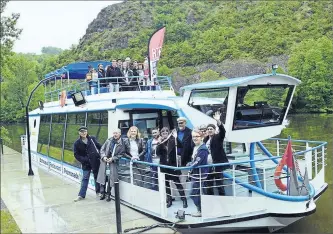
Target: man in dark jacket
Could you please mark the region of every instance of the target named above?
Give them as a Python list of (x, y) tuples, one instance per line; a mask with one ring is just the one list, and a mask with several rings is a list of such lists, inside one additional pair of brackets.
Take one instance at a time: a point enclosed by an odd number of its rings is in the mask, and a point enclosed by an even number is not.
[(110, 67), (109, 65), (106, 71), (106, 77), (111, 78), (106, 80), (108, 81), (105, 81), (109, 83), (110, 92), (118, 92), (119, 90), (118, 78), (112, 78), (115, 77), (122, 77), (123, 75), (119, 67), (117, 67), (117, 62), (114, 58)]
[[(208, 136), (205, 137), (203, 141), (206, 145), (209, 150), (208, 160), (208, 164), (228, 163), (227, 157), (223, 147), (223, 143), (225, 136), (225, 129), (220, 119), (221, 115), (221, 112), (216, 112), (213, 117), (217, 122), (219, 128), (219, 132), (220, 133), (216, 134), (216, 126), (213, 124), (207, 124), (207, 130)], [(226, 166), (220, 166), (218, 167), (210, 167), (209, 173), (207, 179), (207, 190), (206, 188), (207, 195), (214, 195), (214, 182), (215, 180), (219, 195), (225, 195), (225, 192), (223, 184), (223, 170), (224, 170), (230, 167)]]
[[(122, 77), (122, 75), (121, 71), (119, 67), (117, 67), (117, 62), (114, 58), (112, 61), (112, 63), (111, 67), (108, 68), (106, 72), (106, 77)], [(110, 80), (110, 82), (115, 82), (116, 84), (116, 80)]]
[(191, 162), (191, 157), (193, 152), (192, 141), (191, 128), (190, 130), (187, 126), (186, 128), (187, 119), (183, 117), (179, 117), (177, 120), (178, 125), (177, 132), (177, 137), (180, 142), (181, 142), (181, 146), (177, 146), (177, 155), (181, 155), (181, 161), (179, 166), (186, 166), (187, 163)]
[(74, 146), (74, 156), (82, 165), (83, 174), (82, 178), (81, 187), (78, 196), (74, 201), (79, 201), (85, 198), (91, 171), (92, 171), (94, 176), (95, 184), (96, 195), (100, 195), (100, 185), (96, 182), (100, 163), (100, 159), (99, 152), (101, 146), (98, 142), (95, 137), (88, 135), (87, 127), (81, 126), (79, 129), (79, 138), (75, 141)]
[[(177, 167), (176, 156), (176, 147), (175, 147), (177, 139), (172, 135), (167, 127), (163, 127), (161, 130), (161, 142), (157, 145), (156, 150), (156, 154), (160, 159), (160, 164), (170, 166)], [(188, 206), (184, 188), (180, 181), (181, 171), (168, 168), (161, 168), (161, 172), (165, 173), (166, 190), (167, 200), (167, 209), (172, 205), (172, 197), (171, 192), (170, 181), (173, 181), (176, 187), (183, 202), (183, 208), (187, 208)]]

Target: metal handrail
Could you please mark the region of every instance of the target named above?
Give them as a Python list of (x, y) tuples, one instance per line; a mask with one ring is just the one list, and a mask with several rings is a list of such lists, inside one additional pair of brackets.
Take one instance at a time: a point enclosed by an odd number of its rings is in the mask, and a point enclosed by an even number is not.
[[(121, 85), (121, 84), (125, 85), (127, 83), (123, 80), (127, 78), (128, 79), (135, 82), (138, 82), (138, 85), (134, 85), (130, 86), (126, 85), (126, 87), (139, 87), (141, 91), (141, 86), (143, 87), (152, 86), (150, 85), (143, 85), (139, 84), (139, 81), (141, 81), (146, 78), (143, 76), (130, 76), (128, 77), (108, 77), (98, 78), (97, 80), (93, 80), (81, 82), (64, 86), (58, 89), (53, 90), (48, 92), (44, 92), (44, 96), (55, 94), (59, 95), (58, 94), (58, 93), (64, 90), (72, 90), (76, 91), (80, 87), (89, 85), (89, 83), (93, 82), (97, 82), (98, 91), (102, 86), (101, 81), (105, 80), (109, 82), (104, 84), (112, 83)], [(174, 89), (172, 85), (171, 78), (167, 76), (158, 76), (156, 80), (154, 86), (161, 86), (168, 85), (168, 88), (173, 91)], [(90, 89), (88, 88), (89, 89), (84, 89), (86, 90)], [(120, 82), (118, 81), (121, 80)]]

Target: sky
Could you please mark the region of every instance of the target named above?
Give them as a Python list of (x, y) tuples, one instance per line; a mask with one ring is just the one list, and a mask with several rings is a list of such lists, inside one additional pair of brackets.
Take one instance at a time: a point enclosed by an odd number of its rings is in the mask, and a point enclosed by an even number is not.
[(13, 52), (32, 53), (41, 54), (41, 47), (50, 46), (57, 47), (63, 49), (69, 49), (72, 44), (78, 44), (79, 40), (85, 33), (88, 26), (97, 16), (102, 9), (112, 4), (117, 3), (117, 1), (10, 1), (6, 6), (4, 15), (9, 15), (12, 13), (20, 13), (20, 17), (18, 22), (17, 27), (23, 29), (20, 39), (15, 42)]

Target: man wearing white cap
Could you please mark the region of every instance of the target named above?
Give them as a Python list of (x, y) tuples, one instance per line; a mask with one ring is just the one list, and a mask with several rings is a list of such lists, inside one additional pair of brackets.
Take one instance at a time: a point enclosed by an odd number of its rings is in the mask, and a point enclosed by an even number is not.
[(191, 133), (192, 131), (187, 126), (186, 128), (187, 119), (183, 117), (179, 117), (177, 120), (178, 127), (177, 130), (177, 137), (180, 142), (181, 142), (181, 146), (177, 147), (177, 155), (180, 155), (181, 157), (181, 165), (178, 166), (187, 166), (185, 165), (189, 162), (191, 162), (191, 158), (193, 150), (192, 145), (192, 137)]

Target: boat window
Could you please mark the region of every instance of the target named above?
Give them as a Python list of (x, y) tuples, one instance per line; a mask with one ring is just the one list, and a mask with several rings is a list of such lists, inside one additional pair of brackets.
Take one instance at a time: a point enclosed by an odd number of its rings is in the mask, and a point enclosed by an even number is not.
[(293, 86), (283, 85), (258, 85), (254, 86), (240, 87), (237, 90), (237, 96), (233, 128), (235, 130), (239, 129), (252, 128), (275, 125), (280, 125), (282, 122), (293, 90)]
[(174, 129), (177, 124), (177, 118), (179, 117), (177, 113), (177, 111), (163, 110), (162, 111), (162, 117), (163, 123), (161, 127), (160, 125), (160, 130), (163, 127), (168, 127), (170, 129)]
[[(67, 116), (67, 120), (66, 133), (64, 145), (64, 156), (63, 158), (64, 162), (77, 167), (80, 167), (81, 165), (75, 158), (73, 152), (73, 146), (74, 142), (78, 139), (79, 135), (78, 134), (78, 130), (80, 126), (85, 126), (86, 117), (86, 113), (69, 113)], [(88, 134), (91, 134), (89, 133), (89, 129), (88, 128)]]
[(121, 136), (123, 137), (127, 137), (127, 133), (129, 129), (130, 125), (131, 127), (130, 120), (119, 120), (118, 125), (118, 127), (121, 131)]
[(49, 151), (48, 155), (51, 157), (56, 159), (60, 161), (62, 160), (62, 154), (63, 142), (64, 130), (65, 126), (66, 114), (55, 114), (57, 115), (52, 115), (51, 132), (50, 136)]
[(48, 155), (49, 133), (50, 133), (50, 124), (51, 116), (49, 115), (41, 115), (38, 140), (37, 152), (46, 155)]
[(108, 122), (108, 112), (106, 111), (102, 112), (88, 112), (87, 118), (87, 122), (88, 134), (96, 137), (97, 140), (102, 144), (105, 142), (108, 137), (108, 126), (107, 128)]
[(223, 88), (221, 89), (209, 89), (193, 90), (189, 99), (188, 104), (189, 105), (194, 108), (202, 112), (211, 117), (213, 117), (213, 115), (216, 111), (220, 111), (222, 115), (221, 116), (221, 120), (224, 124), (226, 116), (229, 89), (227, 88)]
[(141, 134), (141, 137), (147, 139), (152, 137), (152, 136), (151, 132), (153, 128), (155, 128), (159, 126), (158, 120), (159, 114), (158, 116), (158, 112), (154, 111), (156, 112), (142, 113), (132, 113), (133, 125), (134, 126), (138, 127), (139, 130)]

